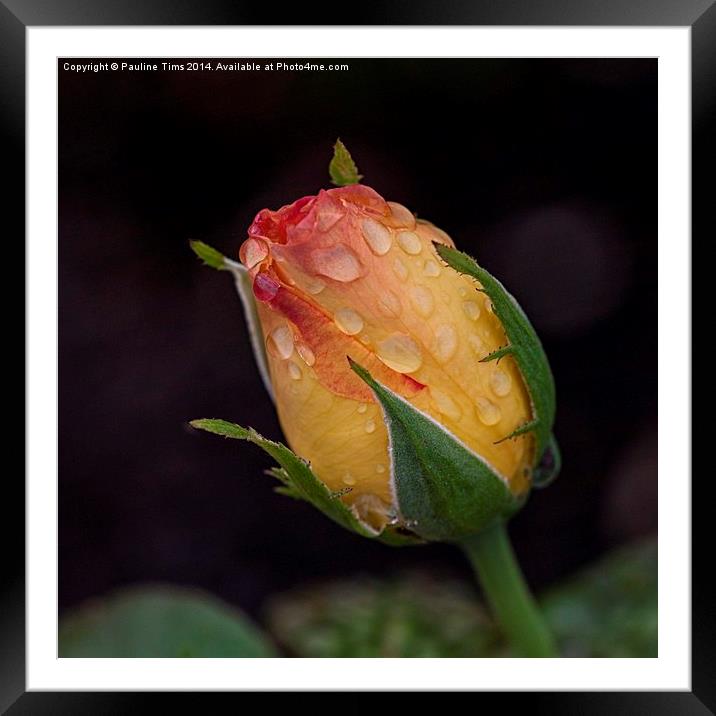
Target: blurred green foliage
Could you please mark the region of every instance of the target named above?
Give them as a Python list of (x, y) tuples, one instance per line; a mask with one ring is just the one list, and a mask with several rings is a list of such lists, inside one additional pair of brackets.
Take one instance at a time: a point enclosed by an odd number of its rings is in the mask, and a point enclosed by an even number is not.
[(168, 587), (145, 587), (116, 592), (103, 599), (90, 602), (63, 618), (59, 630), (59, 657), (275, 657), (275, 651), (268, 638), (240, 612), (200, 591)]
[(601, 561), (579, 573), (546, 593), (541, 600), (545, 615), (560, 645), (561, 655), (568, 657), (656, 657), (658, 652), (657, 547), (655, 540), (632, 545), (615, 551)]
[(479, 602), (471, 585), (455, 581), (439, 582), (424, 574), (409, 574), (390, 580), (382, 581), (368, 577), (317, 585), (308, 589), (288, 593), (272, 600), (267, 610), (269, 628), (293, 655), (305, 657), (468, 657), (494, 650), (497, 644), (497, 633)]
[[(509, 650), (479, 600), (478, 589), (468, 582), (439, 579), (430, 574), (412, 572), (389, 579), (363, 577), (318, 584), (279, 595), (268, 603), (265, 617), (270, 632), (292, 657), (485, 657), (510, 656)], [(203, 592), (169, 587), (148, 587), (117, 591), (103, 599), (90, 602), (62, 618), (59, 636), (60, 657), (266, 657), (278, 655), (270, 640), (240, 612)], [(620, 548), (542, 595), (540, 601), (559, 644), (562, 657), (657, 657), (657, 550), (655, 540)]]
[[(426, 657), (490, 657), (510, 655), (498, 632), (476, 600), (477, 595), (470, 585), (452, 581), (440, 581), (428, 575), (407, 574), (390, 580), (356, 579), (317, 585), (309, 589), (282, 595), (269, 604), (267, 614), (270, 629), (280, 643), (294, 655), (304, 657)], [(618, 550), (545, 594), (541, 600), (548, 621), (555, 634), (563, 657), (651, 657), (657, 655), (657, 555), (655, 542), (646, 542)]]

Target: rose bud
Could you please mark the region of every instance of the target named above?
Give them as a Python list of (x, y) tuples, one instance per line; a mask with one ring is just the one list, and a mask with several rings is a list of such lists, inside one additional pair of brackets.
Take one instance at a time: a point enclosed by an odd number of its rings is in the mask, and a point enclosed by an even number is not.
[(277, 458), (283, 469), (273, 473), (285, 482), (285, 491), (316, 503), (316, 495), (324, 488), (322, 508), (343, 524), (373, 536), (412, 534), (424, 539), (455, 540), (477, 532), (512, 513), (523, 503), (536, 475), (543, 481), (557, 471), (558, 454), (550, 433), (554, 416), (554, 387), (544, 353), (527, 319), (504, 287), (468, 257), (455, 250), (449, 235), (398, 203), (387, 201), (368, 186), (349, 183), (256, 215), (240, 250), (242, 267), (218, 255), (216, 266), (234, 271), (254, 327), (258, 358), (272, 391), (283, 432), (305, 475), (293, 477), (288, 450), (246, 431), (235, 435), (224, 421), (197, 421), (195, 425), (227, 435), (255, 440)]

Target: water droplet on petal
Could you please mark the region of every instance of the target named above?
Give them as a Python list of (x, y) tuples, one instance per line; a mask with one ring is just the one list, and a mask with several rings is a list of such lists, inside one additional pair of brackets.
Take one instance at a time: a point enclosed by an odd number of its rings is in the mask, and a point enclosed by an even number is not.
[(438, 360), (443, 363), (451, 359), (455, 354), (457, 350), (458, 342), (457, 332), (453, 326), (449, 324), (442, 324), (436, 328), (435, 354)]
[(356, 411), (360, 414), (364, 414), (367, 410), (368, 405), (364, 403), (360, 403)]
[(459, 289), (459, 293), (461, 297), (464, 297), (468, 295), (468, 291), (466, 287), (462, 287)]
[(376, 424), (374, 420), (370, 419), (368, 420), (367, 420), (364, 427), (366, 433), (371, 434), (375, 431), (376, 427)]
[(484, 357), (487, 352), (485, 347), (485, 343), (479, 335), (475, 334), (468, 335), (468, 343), (471, 349), (476, 356), (480, 359)]
[(357, 257), (352, 250), (341, 244), (330, 247), (312, 250), (311, 255), (316, 273), (340, 282), (348, 283), (353, 281), (361, 276), (361, 265)]
[(351, 486), (356, 484), (356, 479), (350, 473), (346, 473), (342, 478), (342, 482), (347, 485)]
[(390, 208), (393, 220), (399, 225), (411, 228), (415, 228), (415, 217), (411, 211), (401, 204), (389, 201), (387, 203)]
[(431, 277), (436, 277), (440, 275), (440, 268), (436, 262), (431, 259), (429, 259), (424, 262), (423, 271), (424, 275)]
[(494, 311), (494, 307), (492, 302), (489, 297), (486, 296), (484, 300), (484, 305), (487, 311), (491, 313), (495, 312)]
[(422, 244), (419, 237), (411, 231), (402, 231), (397, 234), (397, 241), (401, 249), (408, 254), (413, 255), (418, 255), (422, 249)]
[(501, 412), (499, 407), (486, 398), (481, 396), (476, 399), (476, 408), (477, 414), (482, 423), (488, 426), (496, 425), (501, 419)]
[(431, 395), (439, 412), (445, 416), (454, 420), (459, 420), (462, 415), (462, 411), (455, 401), (447, 394), (435, 388), (431, 387), (430, 390)]
[(393, 263), (393, 270), (396, 275), (399, 279), (404, 281), (408, 276), (408, 269), (400, 258), (396, 258)]
[(479, 306), (475, 301), (468, 300), (463, 302), (463, 310), (465, 314), (469, 319), (474, 321), (478, 319), (481, 313)]
[(489, 380), (492, 391), (499, 397), (505, 397), (511, 392), (512, 381), (510, 375), (501, 369), (497, 368), (492, 372)]
[(276, 296), (281, 285), (271, 276), (267, 273), (261, 272), (257, 274), (253, 284), (253, 292), (256, 298), (263, 302), (267, 302), (273, 300)]
[(325, 282), (318, 278), (314, 277), (308, 277), (305, 281), (305, 287), (308, 292), (313, 295), (316, 295), (320, 293), (324, 290), (326, 286)]
[(380, 474), (384, 473), (386, 469), (384, 465), (379, 463), (377, 465), (376, 463), (375, 471)]
[(349, 335), (356, 335), (364, 328), (364, 322), (361, 316), (357, 312), (350, 308), (342, 308), (335, 312), (334, 318), (336, 323), (340, 330)]
[(390, 317), (394, 317), (399, 315), (402, 307), (400, 300), (396, 294), (391, 291), (387, 290), (380, 296), (378, 303), (378, 308), (383, 315)]
[(264, 241), (252, 238), (248, 238), (243, 244), (240, 250), (240, 258), (247, 268), (251, 269), (266, 258), (268, 254), (268, 248)]
[(419, 347), (416, 343), (410, 336), (403, 334), (393, 334), (386, 339), (380, 342), (377, 347), (377, 357), (390, 368), (401, 373), (411, 373), (419, 369), (422, 364), (422, 355)]
[(373, 253), (379, 256), (386, 254), (390, 250), (392, 243), (392, 238), (390, 230), (381, 223), (370, 218), (365, 218), (361, 225), (362, 233), (366, 242)]
[(294, 341), (293, 334), (288, 326), (283, 325), (272, 330), (269, 337), (269, 350), (273, 349), (274, 355), (284, 360), (290, 358), (293, 353), (294, 347)]
[(299, 355), (302, 359), (309, 367), (315, 365), (315, 355), (312, 349), (305, 343), (298, 341), (295, 346), (295, 347)]
[(291, 379), (296, 380), (300, 380), (302, 376), (302, 373), (300, 368), (297, 364), (292, 361), (288, 362), (288, 372)]
[(328, 232), (339, 220), (343, 218), (344, 214), (343, 212), (336, 210), (330, 210), (324, 209), (317, 214), (316, 227), (320, 232)]
[(434, 309), (434, 300), (432, 292), (424, 286), (417, 285), (410, 288), (410, 300), (416, 311), (419, 315), (425, 318), (429, 317), (432, 313)]

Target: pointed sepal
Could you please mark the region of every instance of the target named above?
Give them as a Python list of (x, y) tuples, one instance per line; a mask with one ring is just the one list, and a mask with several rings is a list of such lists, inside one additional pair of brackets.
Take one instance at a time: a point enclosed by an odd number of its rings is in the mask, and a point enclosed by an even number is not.
[(554, 380), (547, 358), (539, 338), (526, 315), (515, 299), (500, 282), (468, 255), (446, 245), (435, 243), (435, 249), (444, 262), (458, 272), (469, 276), (478, 281), (481, 290), (488, 296), (509, 340), (509, 344), (486, 357), (484, 361), (498, 359), (508, 353), (513, 356), (523, 376), (531, 400), (533, 416), (529, 426), (536, 438), (536, 464), (540, 461), (552, 438), (551, 432), (554, 423), (556, 400)]
[(263, 338), (251, 281), (248, 270), (241, 264), (228, 258), (212, 247), (200, 241), (191, 241), (190, 245), (195, 254), (208, 266), (217, 270), (225, 270), (231, 272), (237, 292), (240, 298), (249, 334), (250, 341), (258, 369), (265, 387), (271, 399), (275, 402), (268, 366), (265, 344)]
[(260, 447), (274, 459), (280, 466), (268, 470), (269, 474), (279, 480), (281, 484), (275, 489), (280, 493), (293, 498), (307, 501), (341, 526), (362, 536), (379, 540), (388, 544), (396, 546), (419, 543), (421, 540), (407, 532), (403, 533), (389, 526), (382, 531), (377, 530), (360, 519), (356, 512), (340, 499), (341, 495), (330, 491), (313, 473), (309, 464), (281, 443), (268, 440), (251, 428), (247, 428), (221, 419), (199, 419), (191, 421), (192, 427), (225, 437), (249, 441)]
[(455, 541), (479, 532), (511, 512), (515, 502), (506, 480), (490, 465), (429, 416), (421, 412), (403, 398), (376, 381), (366, 369), (349, 359), (351, 368), (371, 389), (382, 408), (389, 435), (392, 485), (402, 522), (410, 529), (425, 539), (440, 541)]
[(341, 140), (337, 139), (334, 148), (334, 154), (329, 165), (329, 173), (332, 183), (337, 186), (345, 186), (359, 183), (363, 175), (358, 173), (358, 169), (349, 152)]

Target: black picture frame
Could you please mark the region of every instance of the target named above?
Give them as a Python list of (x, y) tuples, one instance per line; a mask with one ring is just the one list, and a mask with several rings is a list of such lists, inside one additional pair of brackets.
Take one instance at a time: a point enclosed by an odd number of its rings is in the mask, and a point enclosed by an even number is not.
[[(404, 3), (352, 5), (343, 16), (334, 9), (317, 12), (300, 4), (280, 9), (281, 24), (438, 25), (684, 26), (692, 29), (692, 248), (713, 238), (713, 191), (707, 176), (716, 154), (712, 121), (716, 107), (716, 5), (714, 0), (643, 0), (638, 3), (603, 0), (517, 0), (432, 3), (426, 0)], [(264, 4), (215, 0), (179, 3), (168, 0), (95, 0), (91, 3), (81, 0), (0, 0), (0, 82), (5, 176), (5, 216), (11, 220), (7, 236), (24, 236), (25, 146), (25, 29), (30, 26), (159, 25), (265, 25), (276, 19), (277, 10)], [(479, 699), (510, 698), (514, 707), (528, 707), (532, 713), (569, 714), (716, 714), (716, 623), (713, 606), (715, 602), (710, 572), (712, 535), (707, 535), (708, 480), (693, 482), (692, 685), (691, 692), (587, 692), (477, 693)], [(4, 574), (0, 596), (0, 710), (8, 714), (102, 714), (134, 712), (143, 706), (164, 708), (168, 694), (25, 692), (25, 614), (24, 487), (18, 476), (10, 475), (4, 482), (6, 513), (19, 515), (16, 524), (3, 520), (8, 534), (3, 542)], [(708, 422), (694, 421), (694, 442), (707, 436)], [(183, 707), (191, 709), (196, 695), (182, 695)], [(694, 293), (694, 308), (702, 305)]]

